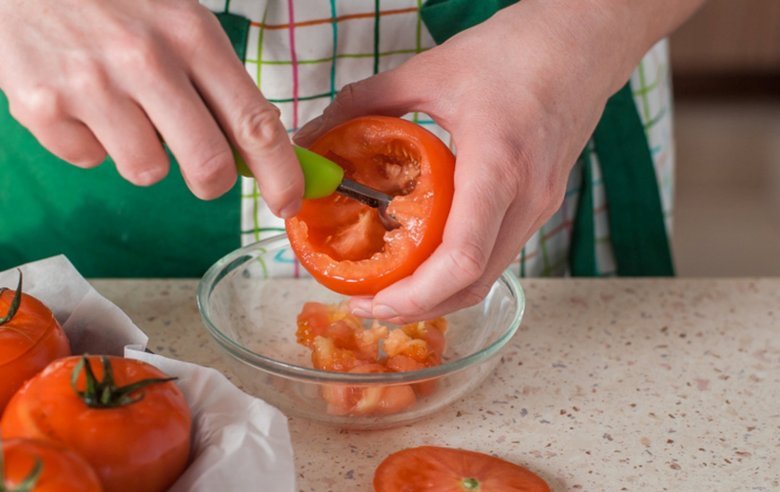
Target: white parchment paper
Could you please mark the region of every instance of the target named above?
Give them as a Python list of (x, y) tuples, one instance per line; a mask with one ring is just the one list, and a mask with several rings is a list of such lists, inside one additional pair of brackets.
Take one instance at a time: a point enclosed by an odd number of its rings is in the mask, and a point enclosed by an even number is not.
[[(148, 338), (123, 311), (99, 294), (78, 272), (63, 255), (20, 266), (24, 276), (24, 291), (38, 298), (50, 308), (67, 333), (74, 353), (122, 355), (148, 362), (169, 375), (179, 377), (177, 383), (187, 399), (193, 415), (193, 449), (189, 467), (172, 488), (171, 492), (242, 491), (290, 492), (295, 490), (295, 473), (291, 443), (285, 416), (275, 408), (241, 391), (216, 370), (144, 352)], [(16, 269), (0, 272), (0, 287), (15, 288), (18, 280)]]

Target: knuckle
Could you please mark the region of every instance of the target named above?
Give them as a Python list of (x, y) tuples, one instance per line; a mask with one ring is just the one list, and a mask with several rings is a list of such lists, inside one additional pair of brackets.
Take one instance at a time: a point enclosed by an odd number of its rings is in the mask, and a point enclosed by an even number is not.
[(475, 305), (483, 301), (490, 291), (490, 287), (480, 283), (476, 283), (462, 291), (460, 302), (464, 308)]
[(404, 319), (415, 319), (421, 315), (431, 310), (434, 306), (430, 305), (422, 300), (423, 296), (409, 296), (406, 302), (407, 308), (404, 312), (400, 313)]
[(296, 182), (290, 182), (290, 183), (271, 188), (266, 186), (262, 187), (262, 192), (266, 199), (275, 204), (280, 206), (284, 204), (290, 203), (300, 198), (301, 193)]
[(233, 153), (228, 149), (224, 149), (203, 158), (196, 160), (194, 165), (190, 166), (188, 174), (188, 178), (192, 181), (198, 183), (213, 183), (217, 181), (222, 173), (233, 165)]
[(564, 202), (565, 196), (565, 187), (563, 187), (556, 185), (552, 190), (549, 196), (548, 205), (545, 209), (545, 212), (549, 215), (556, 213), (560, 209)]
[(196, 2), (178, 2), (184, 5), (177, 6), (171, 17), (177, 28), (174, 35), (176, 39), (182, 46), (190, 48), (196, 48), (202, 45), (205, 39), (208, 39), (214, 31), (215, 22), (217, 22), (216, 17)]
[(325, 115), (338, 114), (342, 112), (345, 108), (352, 106), (357, 97), (359, 90), (359, 82), (352, 82), (342, 87), (333, 102), (325, 109), (324, 113)]
[(469, 282), (472, 282), (479, 278), (483, 272), (487, 259), (487, 257), (480, 246), (472, 242), (466, 242), (449, 252), (449, 260), (457, 277), (464, 278)]
[(547, 217), (552, 215), (559, 210), (564, 200), (565, 194), (565, 184), (562, 184), (557, 180), (552, 177), (547, 177), (539, 180), (540, 181), (536, 188), (535, 199), (531, 201), (531, 206), (535, 208), (543, 216)]
[(106, 92), (109, 86), (109, 78), (105, 70), (97, 61), (91, 60), (80, 60), (74, 64), (68, 78), (69, 87), (76, 93), (82, 96), (89, 96)]
[(266, 152), (274, 149), (283, 142), (288, 141), (287, 136), (279, 121), (279, 116), (275, 107), (269, 104), (257, 108), (247, 112), (239, 119), (237, 125), (236, 138), (242, 148), (256, 152)]
[(28, 124), (50, 124), (64, 116), (63, 101), (62, 94), (56, 89), (47, 85), (36, 85), (17, 91), (16, 90), (10, 98), (10, 112), (12, 116), (21, 122)]
[(126, 36), (123, 42), (123, 48), (118, 60), (126, 70), (130, 70), (134, 74), (138, 75), (149, 74), (157, 74), (162, 71), (163, 63), (160, 51), (160, 47), (148, 36), (144, 34), (131, 34)]

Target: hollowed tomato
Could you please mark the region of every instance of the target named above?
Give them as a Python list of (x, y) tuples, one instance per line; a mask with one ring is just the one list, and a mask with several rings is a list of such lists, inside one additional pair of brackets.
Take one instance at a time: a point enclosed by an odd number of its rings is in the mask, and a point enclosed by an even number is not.
[(380, 220), (376, 210), (349, 198), (336, 194), (316, 200), (305, 200), (299, 214), (287, 221), (286, 228), (291, 245), (300, 262), (315, 279), (332, 290), (347, 295), (371, 295), (413, 273), (441, 242), (453, 195), (454, 156), (441, 140), (417, 124), (398, 118), (371, 116), (351, 120), (327, 132), (312, 145), (309, 149), (336, 162), (345, 169), (345, 177), (393, 196), (387, 211), (402, 226), (388, 231)]

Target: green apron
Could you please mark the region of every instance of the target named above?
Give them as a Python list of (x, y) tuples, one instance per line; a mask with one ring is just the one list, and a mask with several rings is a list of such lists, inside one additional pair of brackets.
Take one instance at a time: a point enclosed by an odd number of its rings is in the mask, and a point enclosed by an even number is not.
[[(121, 179), (110, 160), (96, 169), (85, 171), (62, 162), (42, 148), (31, 135), (8, 115), (6, 99), (0, 95), (0, 269), (63, 252), (86, 277), (197, 277), (219, 257), (239, 246), (240, 214), (240, 184), (218, 200), (206, 202), (196, 199), (188, 190), (173, 159), (169, 177), (149, 188), (138, 188)], [(673, 275), (673, 271), (656, 180), (646, 138), (628, 85), (611, 99), (593, 138), (602, 169), (609, 208), (610, 230), (619, 275)], [(437, 44), (485, 19), (514, 0), (428, 0), (420, 13)], [(573, 275), (596, 275), (591, 181), (584, 178), (579, 207), (574, 226), (570, 265)], [(248, 20), (230, 13), (218, 15), (241, 60), (244, 55), (249, 25)], [(591, 167), (584, 152), (583, 172), (587, 178)]]

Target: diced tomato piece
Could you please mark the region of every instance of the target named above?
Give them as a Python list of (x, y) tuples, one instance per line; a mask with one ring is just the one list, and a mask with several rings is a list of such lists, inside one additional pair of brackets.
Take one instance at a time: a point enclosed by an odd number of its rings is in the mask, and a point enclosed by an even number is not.
[(370, 329), (360, 329), (354, 333), (357, 349), (361, 357), (379, 362), (379, 347), (380, 341), (385, 340), (388, 336), (388, 328), (375, 321)]
[[(328, 413), (335, 415), (350, 415), (359, 416), (386, 415), (400, 412), (415, 403), (416, 399), (413, 389), (408, 385), (375, 385), (355, 386), (335, 384), (330, 384), (322, 386), (322, 395), (328, 404)], [(353, 373), (379, 373), (386, 372), (385, 367), (379, 364), (365, 364), (356, 367), (348, 372)]]
[(356, 367), (370, 362), (360, 359), (352, 350), (337, 348), (333, 340), (320, 336), (314, 338), (312, 357), (312, 363), (315, 368), (326, 371), (347, 372)]
[(426, 361), (429, 366), (440, 364), (443, 353), (445, 349), (446, 342), (444, 334), (447, 327), (445, 318), (437, 318), (437, 319), (421, 322), (408, 324), (401, 327), (401, 330), (410, 337), (417, 340), (423, 340), (430, 352), (431, 358)]
[(384, 350), (389, 357), (401, 354), (411, 358), (419, 362), (425, 362), (428, 358), (430, 354), (427, 344), (424, 340), (411, 338), (403, 329), (397, 329), (390, 332), (384, 343)]
[(353, 349), (357, 348), (354, 333), (362, 328), (362, 322), (348, 311), (344, 304), (330, 305), (307, 301), (297, 319), (298, 328), (296, 335), (298, 343), (313, 349), (313, 340), (319, 335), (334, 340), (337, 347)]
[[(427, 365), (403, 354), (399, 354), (387, 358), (386, 366), (390, 371), (397, 372), (405, 372), (419, 370), (428, 367)], [(425, 396), (431, 394), (435, 389), (438, 383), (437, 379), (432, 379), (430, 380), (413, 384), (412, 388), (417, 396)]]

